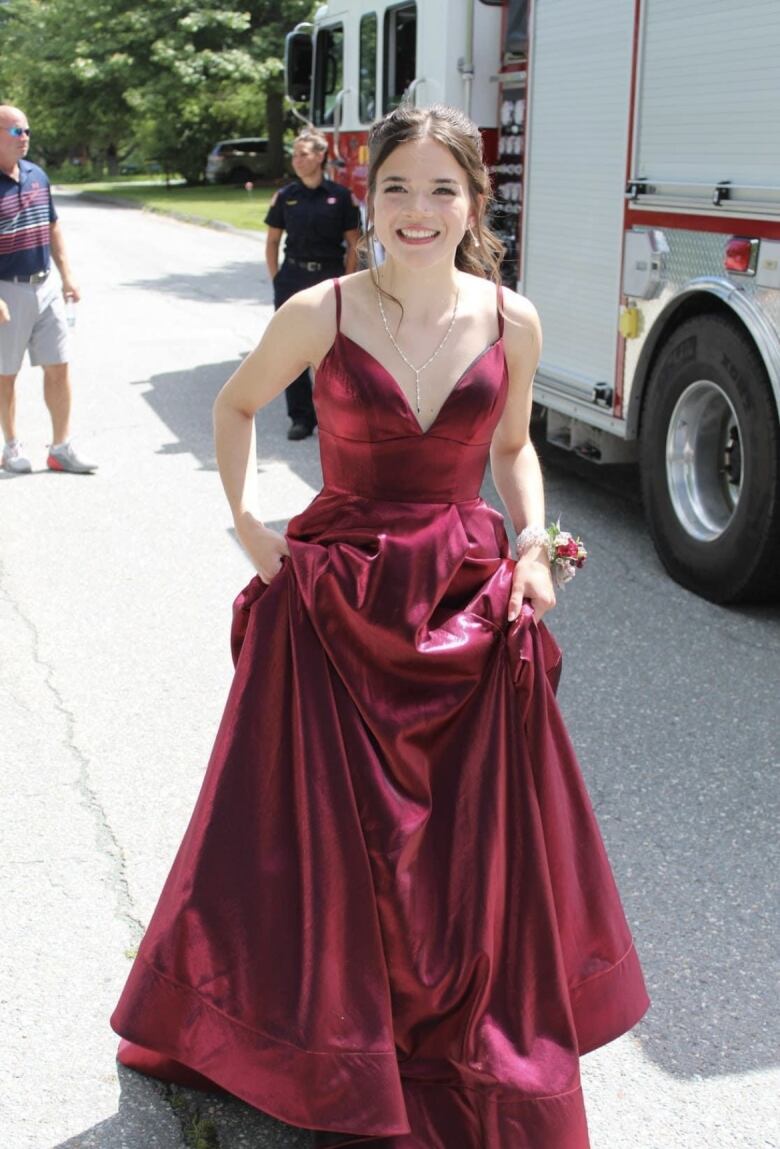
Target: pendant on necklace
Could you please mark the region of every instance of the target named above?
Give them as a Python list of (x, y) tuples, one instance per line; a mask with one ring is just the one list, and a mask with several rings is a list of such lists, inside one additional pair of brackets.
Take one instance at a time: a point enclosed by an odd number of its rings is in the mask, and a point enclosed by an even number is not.
[(420, 375), (437, 357), (446, 343), (453, 328), (457, 313), (460, 291), (457, 287), (453, 309), (449, 324), (444, 336), (436, 348), (426, 361), (419, 368), (414, 366), (400, 347), (390, 329), (382, 300), (381, 290), (377, 289), (377, 298), (379, 309), (385, 330), (391, 343), (401, 359), (415, 375), (416, 409), (418, 416), (421, 412), (420, 391)]

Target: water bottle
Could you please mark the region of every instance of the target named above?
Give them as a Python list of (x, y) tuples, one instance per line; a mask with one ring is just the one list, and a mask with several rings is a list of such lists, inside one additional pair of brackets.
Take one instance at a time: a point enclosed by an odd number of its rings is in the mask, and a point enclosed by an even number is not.
[(68, 296), (65, 301), (65, 305), (66, 319), (68, 327), (72, 329), (75, 325), (76, 321), (76, 305), (74, 299)]

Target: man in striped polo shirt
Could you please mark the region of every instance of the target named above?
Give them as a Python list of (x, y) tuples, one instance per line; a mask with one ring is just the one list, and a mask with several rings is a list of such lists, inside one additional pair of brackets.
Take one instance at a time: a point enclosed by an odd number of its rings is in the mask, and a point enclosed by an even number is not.
[[(90, 474), (97, 466), (82, 457), (68, 439), (72, 395), (67, 358), (67, 326), (64, 299), (79, 301), (79, 291), (72, 278), (46, 173), (26, 159), (31, 134), (25, 115), (17, 108), (0, 104), (0, 427), (3, 433), (2, 467), (10, 472), (25, 473), (33, 469), (17, 438), (15, 422), (15, 380), (27, 350), (32, 366), (43, 366), (45, 399), (52, 421), (52, 441), (46, 461), (50, 470)], [(62, 281), (61, 291), (49, 277), (50, 261), (53, 257)]]

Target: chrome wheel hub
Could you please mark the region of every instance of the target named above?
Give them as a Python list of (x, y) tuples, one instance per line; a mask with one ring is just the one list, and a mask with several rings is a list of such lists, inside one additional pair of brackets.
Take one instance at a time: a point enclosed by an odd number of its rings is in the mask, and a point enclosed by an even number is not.
[(669, 493), (677, 518), (688, 534), (699, 541), (712, 542), (725, 531), (733, 519), (740, 497), (743, 475), (743, 453), (740, 426), (732, 403), (720, 386), (710, 380), (700, 380), (689, 385), (681, 395), (671, 416), (666, 441), (666, 470)]

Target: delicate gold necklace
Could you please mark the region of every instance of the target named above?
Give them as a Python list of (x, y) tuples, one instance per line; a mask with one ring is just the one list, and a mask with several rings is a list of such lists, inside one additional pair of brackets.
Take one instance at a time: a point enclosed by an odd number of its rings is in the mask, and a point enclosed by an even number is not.
[(459, 288), (457, 288), (453, 310), (449, 325), (441, 341), (427, 361), (418, 368), (412, 364), (398, 344), (390, 329), (383, 305), (381, 290), (377, 287), (377, 296), (380, 312), (387, 335), (398, 354), (415, 376), (416, 406), (417, 415), (421, 414), (420, 387), (420, 375), (435, 359), (444, 347), (451, 332), (456, 318), (459, 296)]

